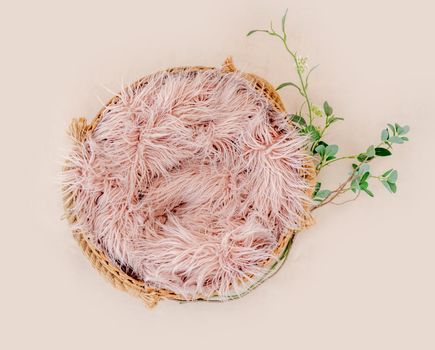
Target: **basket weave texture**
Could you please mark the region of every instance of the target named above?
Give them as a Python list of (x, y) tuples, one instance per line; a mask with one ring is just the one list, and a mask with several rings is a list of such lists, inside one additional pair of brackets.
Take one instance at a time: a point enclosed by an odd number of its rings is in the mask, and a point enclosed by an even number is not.
[[(190, 301), (179, 295), (166, 289), (152, 287), (140, 280), (135, 279), (124, 271), (118, 266), (114, 265), (104, 252), (98, 249), (88, 240), (83, 232), (74, 231), (73, 235), (83, 252), (88, 258), (94, 268), (98, 271), (117, 288), (138, 297), (149, 307), (155, 306), (160, 299), (168, 299), (182, 301)], [(84, 118), (74, 119), (70, 124), (69, 132), (74, 142), (81, 143), (85, 140), (88, 135), (93, 132), (100, 120), (106, 107), (117, 102), (118, 97), (114, 96), (90, 123)], [(272, 85), (264, 79), (252, 73), (243, 73), (244, 77), (255, 84), (256, 89), (268, 98), (280, 112), (284, 112), (285, 109), (280, 97)], [(279, 264), (270, 260), (264, 262), (265, 266), (270, 266), (270, 271), (276, 270), (284, 261), (291, 245), (296, 231), (292, 231), (286, 235), (282, 235), (279, 243), (273, 254), (279, 258)], [(77, 219), (72, 213), (71, 209), (74, 203), (74, 197), (65, 192), (64, 199), (65, 216), (70, 223), (74, 223)], [(314, 183), (315, 173), (312, 160), (307, 156), (304, 173), (300, 175), (306, 179), (310, 184)], [(196, 66), (184, 67), (171, 68), (166, 71), (169, 73), (176, 73), (182, 71), (199, 71), (213, 69), (217, 69), (212, 67)], [(231, 58), (227, 58), (224, 63), (221, 69), (224, 72), (235, 72), (236, 68), (233, 63)], [(312, 224), (312, 217), (308, 214), (301, 223), (300, 230), (304, 229)], [(147, 81), (147, 76), (133, 83), (132, 87), (137, 88)], [(266, 279), (266, 278), (256, 282), (247, 292), (251, 290)], [(205, 300), (203, 297), (199, 297), (194, 300)], [(64, 167), (68, 167), (67, 163)]]

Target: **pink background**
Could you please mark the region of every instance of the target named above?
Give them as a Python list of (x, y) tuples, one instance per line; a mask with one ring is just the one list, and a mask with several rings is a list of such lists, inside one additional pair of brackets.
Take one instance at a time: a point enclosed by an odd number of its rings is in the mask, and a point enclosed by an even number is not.
[[(0, 14), (1, 60), (1, 171), (2, 283), (0, 303), (1, 347), (7, 349), (147, 348), (172, 349), (260, 349), (265, 348), (304, 349), (434, 349), (435, 285), (435, 236), (432, 222), (434, 209), (433, 162), (434, 101), (435, 91), (434, 5), (432, 1), (289, 1), (62, 1), (3, 2)], [(317, 225), (298, 236), (287, 263), (275, 277), (241, 300), (223, 304), (162, 302), (152, 311), (145, 309), (138, 300), (111, 288), (90, 266), (72, 239), (68, 225), (63, 221), (58, 176), (68, 143), (65, 131), (71, 118), (81, 116), (92, 117), (112, 94), (108, 91), (118, 91), (122, 82), (129, 83), (146, 74), (167, 67), (183, 65), (219, 65), (231, 54), (238, 68), (259, 74), (275, 84), (287, 80), (293, 69), (279, 43), (266, 36), (244, 37), (250, 29), (266, 27), (272, 18), (277, 26), (287, 6), (289, 43), (301, 54), (309, 57), (311, 65), (321, 64), (310, 80), (313, 99), (319, 106), (326, 98), (345, 121), (332, 128), (330, 136), (347, 153), (359, 152), (378, 140), (380, 131), (388, 121), (411, 125), (410, 143), (398, 147), (393, 157), (373, 164), (374, 171), (380, 171), (393, 167), (399, 170), (398, 194), (392, 196), (379, 185), (374, 185), (375, 199), (362, 196), (358, 201), (342, 206), (329, 206), (316, 212)], [(332, 185), (342, 180), (348, 170), (344, 164), (325, 173), (321, 179)], [(301, 102), (290, 89), (281, 94), (290, 112)]]

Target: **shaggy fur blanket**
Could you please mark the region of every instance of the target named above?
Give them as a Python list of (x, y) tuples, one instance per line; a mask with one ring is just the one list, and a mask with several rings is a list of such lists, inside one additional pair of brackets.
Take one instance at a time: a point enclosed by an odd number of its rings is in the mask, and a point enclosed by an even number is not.
[(278, 111), (270, 100), (259, 91), (240, 73), (227, 73), (215, 68), (202, 71), (160, 72), (147, 77), (142, 84), (122, 89), (116, 103), (108, 104), (94, 130), (70, 152), (64, 182), (66, 190), (74, 196), (74, 204), (71, 210), (76, 217), (75, 229), (86, 234), (89, 240), (108, 255), (112, 261), (149, 285), (170, 290), (187, 298), (208, 297), (215, 293), (224, 296), (241, 292), (252, 279), (266, 274), (265, 260), (276, 259), (273, 253), (279, 241), (292, 230), (299, 230), (302, 220), (308, 216), (308, 182), (302, 175), (307, 158), (305, 150), (306, 139), (298, 134), (287, 122), (285, 114)]

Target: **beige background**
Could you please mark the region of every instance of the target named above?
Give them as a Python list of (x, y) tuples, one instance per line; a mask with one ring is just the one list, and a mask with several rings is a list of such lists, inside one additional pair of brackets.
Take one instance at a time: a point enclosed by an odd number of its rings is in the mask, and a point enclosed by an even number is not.
[[(21, 1), (2, 2), (0, 11), (1, 145), (1, 271), (0, 348), (5, 349), (127, 349), (131, 348), (186, 349), (371, 349), (435, 349), (435, 287), (433, 157), (435, 75), (433, 1), (307, 1), (185, 1), (161, 1)], [(227, 55), (232, 55), (238, 68), (257, 73), (277, 84), (287, 79), (292, 68), (278, 42), (263, 35), (247, 39), (244, 34), (250, 29), (267, 26), (271, 18), (277, 23), (287, 6), (290, 45), (310, 58), (312, 64), (321, 64), (312, 78), (312, 96), (319, 105), (326, 98), (345, 121), (334, 128), (330, 135), (347, 153), (354, 153), (377, 141), (382, 127), (391, 120), (411, 125), (411, 143), (399, 147), (394, 157), (373, 165), (378, 172), (391, 167), (399, 168), (399, 192), (393, 196), (376, 184), (374, 200), (363, 195), (358, 201), (340, 207), (330, 206), (316, 213), (317, 225), (298, 237), (285, 266), (274, 278), (240, 301), (222, 304), (162, 302), (150, 312), (137, 300), (110, 287), (89, 265), (72, 239), (66, 222), (61, 220), (62, 210), (58, 182), (62, 156), (69, 145), (64, 132), (72, 116), (92, 117), (111, 94), (106, 89), (117, 91), (123, 81), (127, 83), (158, 69), (180, 65), (220, 65)], [(345, 175), (345, 165), (324, 175), (325, 181), (335, 183)], [(300, 102), (289, 90), (282, 95), (290, 112)]]

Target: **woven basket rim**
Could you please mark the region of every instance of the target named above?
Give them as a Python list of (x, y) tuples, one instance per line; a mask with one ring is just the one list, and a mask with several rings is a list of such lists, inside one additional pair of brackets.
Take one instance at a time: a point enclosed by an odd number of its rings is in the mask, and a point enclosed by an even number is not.
[[(149, 307), (153, 307), (161, 299), (168, 299), (181, 301), (212, 300), (219, 295), (215, 293), (210, 299), (200, 296), (190, 299), (163, 288), (156, 288), (148, 285), (144, 282), (132, 277), (111, 262), (105, 253), (94, 246), (86, 237), (85, 233), (74, 230), (73, 235), (85, 255), (99, 272), (117, 288), (140, 298)], [(84, 141), (89, 133), (93, 132), (107, 107), (117, 102), (119, 98), (116, 94), (105, 105), (89, 123), (86, 118), (73, 119), (70, 125), (69, 133), (75, 142), (80, 143)], [(264, 262), (264, 266), (269, 266), (271, 274), (275, 272), (284, 261), (294, 238), (295, 234), (313, 223), (311, 215), (307, 214), (301, 223), (298, 231), (292, 230), (286, 235), (282, 235), (273, 253), (279, 260), (278, 264), (270, 259)], [(252, 73), (241, 72), (246, 79), (253, 82), (257, 90), (264, 94), (280, 112), (285, 112), (285, 107), (279, 95), (273, 86), (266, 80)], [(306, 173), (302, 174), (311, 185), (306, 194), (311, 194), (314, 185), (315, 173), (312, 159), (307, 155), (304, 169)], [(75, 199), (65, 190), (64, 201), (65, 216), (71, 224), (77, 220), (71, 211)], [(166, 69), (162, 72), (174, 73), (185, 71), (198, 71), (219, 69), (215, 67), (201, 66), (185, 66)], [(237, 70), (233, 63), (232, 58), (228, 57), (220, 68), (224, 72), (236, 72)], [(150, 75), (146, 75), (129, 86), (137, 88), (146, 81)], [(266, 275), (260, 282), (248, 288), (247, 293), (272, 275)], [(63, 170), (69, 168), (66, 163)], [(304, 209), (309, 209), (307, 204)], [(241, 297), (238, 294), (235, 298)]]

